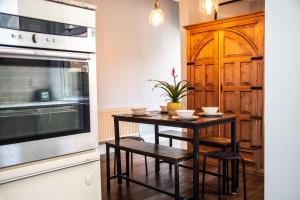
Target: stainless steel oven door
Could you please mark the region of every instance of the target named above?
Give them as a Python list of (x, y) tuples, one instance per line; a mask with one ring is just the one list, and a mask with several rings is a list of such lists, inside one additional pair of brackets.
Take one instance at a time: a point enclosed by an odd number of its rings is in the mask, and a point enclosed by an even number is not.
[[(6, 73), (7, 80), (14, 76), (15, 73), (24, 76), (28, 71), (21, 71), (25, 69), (29, 71), (52, 71), (51, 77), (60, 75), (55, 68), (31, 68), (30, 63), (34, 66), (37, 60), (39, 65), (47, 65), (44, 63), (55, 63), (56, 67), (60, 67), (61, 63), (68, 63), (68, 68), (64, 66), (60, 71), (64, 74), (69, 73), (74, 74), (83, 72), (88, 75), (88, 91), (82, 89), (82, 84), (75, 84), (68, 79), (75, 78), (72, 76), (63, 76), (63, 83), (48, 84), (47, 90), (42, 90), (42, 96), (46, 97), (52, 101), (40, 101), (34, 97), (34, 93), (32, 93), (32, 100), (27, 102), (17, 102), (12, 102), (6, 99), (6, 103), (0, 102), (0, 168), (8, 167), (21, 164), (45, 159), (89, 150), (97, 148), (98, 144), (97, 99), (96, 63), (94, 54), (66, 52), (62, 51), (53, 51), (8, 47), (0, 46), (0, 72)], [(21, 65), (28, 65), (20, 67), (19, 73), (17, 70), (11, 71), (14, 66), (10, 63), (16, 63), (18, 59), (21, 59)], [(35, 84), (34, 90), (40, 91), (38, 80), (32, 82), (27, 80), (29, 85)], [(2, 92), (4, 86), (0, 86), (0, 98), (6, 93)], [(87, 63), (77, 67), (78, 63)], [(54, 90), (59, 86), (64, 89)], [(25, 92), (31, 89), (23, 89)], [(70, 62), (73, 67), (69, 67)]]

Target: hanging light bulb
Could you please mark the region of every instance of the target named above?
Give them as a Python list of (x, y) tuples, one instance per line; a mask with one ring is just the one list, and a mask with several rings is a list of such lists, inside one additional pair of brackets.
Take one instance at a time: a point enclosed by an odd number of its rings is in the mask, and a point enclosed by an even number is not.
[(200, 13), (204, 13), (208, 15), (212, 14), (216, 11), (218, 11), (219, 3), (219, 1), (217, 0), (199, 0), (199, 11)]
[(158, 26), (164, 22), (165, 18), (163, 11), (161, 10), (159, 0), (156, 0), (155, 4), (155, 8), (150, 12), (149, 17), (149, 24), (152, 26)]

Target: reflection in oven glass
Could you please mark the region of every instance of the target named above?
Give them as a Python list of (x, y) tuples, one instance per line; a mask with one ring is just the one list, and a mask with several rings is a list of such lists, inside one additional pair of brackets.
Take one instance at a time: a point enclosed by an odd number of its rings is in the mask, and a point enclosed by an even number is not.
[(83, 61), (36, 60), (32, 59), (26, 59), (6, 58), (2, 57), (0, 60), (0, 144), (6, 144), (61, 136), (82, 133), (90, 131), (90, 118), (88, 69), (88, 63)]

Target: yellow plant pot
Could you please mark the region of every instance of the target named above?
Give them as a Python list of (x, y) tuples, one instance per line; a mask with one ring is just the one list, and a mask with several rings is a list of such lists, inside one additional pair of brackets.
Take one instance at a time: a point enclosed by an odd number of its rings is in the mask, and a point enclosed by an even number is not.
[(176, 110), (178, 110), (182, 108), (182, 104), (178, 102), (169, 102), (167, 105), (167, 110), (169, 114), (169, 115), (174, 116), (176, 115)]

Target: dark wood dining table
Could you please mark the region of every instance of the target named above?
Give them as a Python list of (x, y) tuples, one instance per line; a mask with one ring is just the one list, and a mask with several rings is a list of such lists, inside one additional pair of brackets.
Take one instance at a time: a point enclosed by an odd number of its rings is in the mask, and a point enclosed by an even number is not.
[[(199, 140), (199, 133), (200, 129), (223, 124), (230, 123), (231, 125), (231, 151), (237, 154), (236, 136), (237, 120), (237, 116), (232, 114), (226, 114), (222, 116), (218, 117), (200, 117), (196, 120), (180, 120), (174, 119), (167, 114), (162, 114), (159, 112), (150, 112), (150, 115), (142, 116), (134, 116), (131, 114), (127, 114), (113, 115), (114, 121), (115, 140), (118, 141), (120, 140), (120, 128), (119, 123), (120, 121), (127, 122), (147, 124), (154, 125), (155, 140), (155, 144), (159, 144), (159, 126), (166, 126), (182, 128), (188, 129), (192, 130), (193, 138), (193, 162), (193, 171), (193, 199), (199, 199)], [(232, 184), (231, 185), (232, 192), (236, 192), (237, 186), (237, 173), (238, 173), (236, 161), (232, 161), (231, 170), (232, 170), (231, 175)], [(121, 174), (121, 159), (120, 150), (116, 148), (117, 166), (117, 174)], [(159, 170), (159, 160), (156, 159), (155, 164), (155, 170), (158, 174)], [(121, 177), (118, 177), (118, 182), (121, 183)]]

